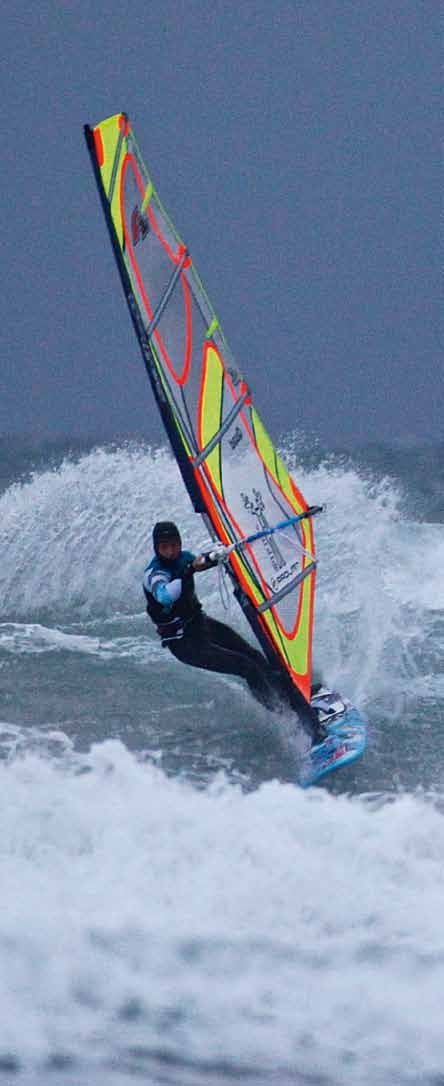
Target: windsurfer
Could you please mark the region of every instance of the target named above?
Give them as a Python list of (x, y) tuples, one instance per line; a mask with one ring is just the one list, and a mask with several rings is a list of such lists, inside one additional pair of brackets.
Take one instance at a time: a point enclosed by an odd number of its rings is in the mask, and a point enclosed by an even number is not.
[(148, 614), (156, 626), (163, 643), (177, 659), (194, 667), (225, 674), (241, 676), (246, 681), (253, 696), (267, 708), (276, 708), (280, 700), (285, 699), (286, 691), (280, 672), (273, 669), (264, 656), (227, 625), (205, 614), (195, 591), (194, 575), (214, 567), (218, 563), (204, 554), (196, 556), (191, 552), (182, 549), (182, 541), (178, 528), (172, 521), (155, 523), (153, 531), (154, 556), (145, 569), (143, 582)]

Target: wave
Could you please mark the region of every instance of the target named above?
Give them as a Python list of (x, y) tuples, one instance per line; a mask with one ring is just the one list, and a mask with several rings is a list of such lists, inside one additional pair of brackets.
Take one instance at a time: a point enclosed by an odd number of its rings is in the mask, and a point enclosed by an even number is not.
[[(176, 1086), (238, 1082), (242, 1075), (257, 1086), (324, 1083), (328, 1086), (433, 1085), (442, 1073), (444, 1050), (440, 1012), (444, 957), (441, 935), (444, 829), (443, 769), (438, 737), (442, 732), (444, 667), (444, 544), (441, 525), (424, 523), (409, 512), (404, 489), (391, 476), (360, 469), (348, 460), (306, 460), (288, 441), (286, 451), (309, 502), (326, 503), (327, 513), (316, 521), (319, 564), (315, 633), (315, 668), (369, 710), (370, 746), (354, 780), (346, 773), (326, 789), (304, 793), (285, 781), (296, 778), (294, 722), (271, 720), (234, 680), (177, 669), (148, 629), (140, 586), (154, 519), (175, 516), (193, 549), (202, 541), (202, 524), (192, 511), (175, 464), (168, 452), (141, 445), (97, 448), (43, 467), (9, 486), (0, 498), (1, 595), (0, 662), (5, 723), (0, 724), (0, 767), (3, 818), (0, 853), (2, 895), (0, 1003), (2, 1010), (0, 1073), (40, 1075), (41, 1084), (56, 1067), (65, 1082), (103, 1082), (118, 1068), (123, 1081), (168, 1081)], [(202, 600), (211, 612), (224, 617), (215, 575), (202, 578)], [(338, 791), (366, 787), (371, 794), (351, 797)], [(230, 619), (241, 627), (245, 620), (234, 603)]]
[(142, 615), (141, 634), (133, 636), (113, 636), (108, 639), (102, 636), (95, 636), (88, 633), (80, 633), (44, 626), (39, 623), (0, 623), (0, 653), (10, 653), (16, 657), (68, 653), (80, 656), (93, 656), (103, 660), (130, 658), (135, 661), (145, 664), (165, 655), (159, 642), (147, 639), (146, 623)]
[[(144, 606), (141, 588), (142, 571), (151, 551), (151, 526), (156, 519), (173, 517), (181, 524), (185, 540), (196, 549), (202, 541), (202, 523), (193, 513), (176, 465), (167, 451), (132, 444), (121, 448), (96, 448), (75, 460), (65, 458), (59, 466), (36, 473), (27, 481), (11, 485), (0, 499), (1, 594), (4, 622), (40, 623), (47, 626), (142, 613)], [(443, 645), (444, 580), (444, 541), (440, 525), (409, 522), (402, 513), (399, 492), (392, 480), (363, 476), (350, 465), (326, 463), (298, 470), (298, 478), (309, 501), (326, 503), (328, 513), (316, 523), (319, 564), (315, 632), (315, 667), (362, 702), (368, 694), (401, 693), (407, 675), (411, 679), (427, 673), (432, 683)], [(209, 576), (199, 585), (205, 605), (221, 614), (216, 579)], [(235, 608), (236, 622), (243, 621), (239, 610)]]
[[(77, 460), (66, 459), (56, 468), (36, 473), (29, 481), (12, 485), (0, 498), (2, 566), (0, 578), (4, 615), (21, 618), (39, 615), (61, 617), (66, 616), (87, 618), (98, 613), (106, 616), (119, 611), (129, 613), (142, 610), (141, 577), (151, 543), (151, 525), (158, 517), (174, 511), (186, 529), (191, 517), (188, 500), (179, 483), (178, 470), (166, 452), (131, 446), (118, 450), (111, 448), (96, 449)], [(166, 493), (172, 495), (167, 506)]]
[(121, 743), (110, 741), (93, 746), (87, 755), (75, 756), (66, 736), (52, 733), (57, 759), (34, 752), (0, 765), (3, 811), (0, 859), (2, 894), (1, 938), (5, 965), (0, 983), (2, 1014), (1, 1056), (7, 1051), (21, 1066), (38, 1067), (54, 1055), (93, 1066), (113, 1064), (143, 1073), (159, 1053), (178, 1074), (169, 1081), (181, 1083), (181, 1066), (215, 1069), (221, 1053), (231, 1054), (233, 1077), (248, 1071), (256, 1083), (272, 1068), (281, 1081), (309, 1081), (314, 1071), (330, 1084), (425, 1081), (441, 1068), (444, 1054), (440, 1002), (443, 981), (442, 922), (444, 823), (442, 800), (419, 795), (395, 797), (391, 803), (309, 793), (273, 781), (249, 795), (229, 786), (221, 774), (205, 792), (167, 777), (153, 765), (134, 758)]

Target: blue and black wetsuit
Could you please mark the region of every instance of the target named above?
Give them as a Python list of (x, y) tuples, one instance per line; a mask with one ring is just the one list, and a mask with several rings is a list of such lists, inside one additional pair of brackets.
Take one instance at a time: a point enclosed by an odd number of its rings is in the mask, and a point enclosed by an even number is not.
[(163, 645), (169, 645), (172, 640), (181, 639), (188, 625), (203, 610), (195, 592), (194, 577), (191, 566), (195, 556), (190, 551), (181, 551), (177, 560), (165, 562), (160, 556), (155, 555), (144, 571), (143, 587), (147, 605), (147, 612), (155, 624)]
[[(227, 625), (206, 615), (196, 595), (191, 565), (195, 556), (190, 552), (182, 550), (177, 560), (165, 562), (157, 554), (145, 569), (143, 584), (148, 614), (155, 624), (163, 643), (178, 660), (195, 667), (224, 674), (240, 676), (246, 681), (254, 697), (268, 708), (275, 708), (283, 694), (280, 677), (271, 667), (262, 653), (254, 648)], [(206, 568), (215, 563), (209, 562)]]

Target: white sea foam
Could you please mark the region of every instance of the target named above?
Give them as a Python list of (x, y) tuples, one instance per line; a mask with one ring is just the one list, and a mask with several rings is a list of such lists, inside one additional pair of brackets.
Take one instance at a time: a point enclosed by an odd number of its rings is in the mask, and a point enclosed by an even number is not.
[(123, 658), (128, 657), (143, 663), (151, 662), (163, 656), (160, 642), (148, 639), (145, 621), (140, 636), (122, 636), (109, 639), (77, 633), (45, 626), (39, 623), (0, 623), (0, 651), (16, 655), (36, 655), (52, 653), (69, 653), (88, 656), (95, 656), (101, 659)]
[[(4, 616), (23, 629), (3, 626), (0, 646), (23, 652), (63, 650), (102, 655), (127, 652), (145, 662), (156, 649), (146, 626), (141, 639), (96, 637), (83, 629), (68, 631), (65, 624), (139, 614), (142, 608), (141, 577), (151, 548), (150, 529), (157, 517), (174, 517), (181, 526), (184, 539), (194, 549), (202, 539), (202, 522), (192, 511), (175, 463), (166, 451), (140, 447), (94, 449), (76, 462), (65, 460), (58, 469), (37, 473), (28, 483), (12, 486), (0, 497), (0, 588)], [(365, 708), (378, 697), (388, 700), (390, 715), (403, 712), (405, 684), (427, 674), (429, 694), (439, 696), (438, 662), (443, 650), (444, 575), (442, 525), (409, 524), (399, 515), (397, 490), (391, 481), (376, 482), (362, 477), (352, 467), (325, 465), (296, 473), (307, 500), (325, 502), (328, 511), (317, 519), (318, 572), (314, 640), (314, 669)], [(210, 612), (235, 623), (243, 633), (252, 636), (238, 606), (232, 601), (229, 612), (224, 612), (215, 573), (199, 580), (199, 594)], [(62, 624), (65, 631), (43, 632)]]
[(305, 794), (275, 781), (246, 796), (219, 777), (205, 793), (168, 778), (150, 764), (139, 764), (119, 742), (96, 745), (84, 760), (50, 760), (33, 754), (0, 767), (2, 803), (0, 850), (2, 971), (0, 978), (0, 1054), (17, 1054), (22, 1067), (38, 1067), (55, 1051), (92, 1065), (107, 1060), (124, 1061), (131, 1047), (198, 1065), (226, 1060), (238, 1069), (274, 1069), (274, 1073), (323, 1073), (334, 1086), (421, 1081), (442, 1070), (444, 1055), (441, 1002), (444, 977), (443, 896), (444, 818), (437, 802), (409, 795), (381, 805), (320, 793)]
[[(247, 795), (219, 777), (205, 792), (165, 776), (154, 764), (160, 751), (139, 762), (120, 742), (101, 742), (86, 756), (75, 752), (75, 740), (58, 727), (38, 727), (42, 720), (63, 721), (63, 670), (81, 685), (86, 668), (120, 689), (128, 668), (115, 675), (113, 661), (127, 657), (144, 666), (140, 688), (141, 721), (158, 709), (145, 665), (161, 659), (165, 673), (153, 669), (162, 690), (170, 661), (142, 621), (141, 574), (150, 549), (149, 529), (156, 518), (175, 516), (193, 549), (202, 538), (201, 521), (195, 517), (171, 456), (142, 447), (98, 450), (10, 488), (0, 499), (1, 599), (0, 647), (7, 706), (16, 681), (35, 682), (31, 656), (50, 657), (48, 716), (37, 696), (35, 718), (21, 689), (31, 726), (1, 725), (0, 944), (0, 1073), (10, 1057), (31, 1072), (52, 1056), (70, 1056), (91, 1068), (106, 1061), (143, 1073), (143, 1060), (162, 1053), (178, 1086), (188, 1081), (180, 1060), (203, 1071), (222, 1064), (257, 1075), (269, 1068), (285, 1086), (298, 1074), (320, 1076), (335, 1086), (383, 1086), (431, 1081), (442, 1072), (444, 1057), (440, 1002), (444, 978), (444, 943), (442, 934), (444, 825), (441, 800), (419, 795), (394, 796), (391, 804), (301, 791), (274, 781)], [(393, 718), (397, 693), (442, 696), (443, 601), (442, 527), (409, 524), (400, 516), (394, 484), (369, 482), (351, 468), (324, 465), (297, 475), (308, 501), (327, 503), (327, 514), (317, 519), (318, 583), (315, 628), (315, 664), (329, 681), (364, 705), (386, 698)], [(199, 734), (193, 680), (186, 668), (160, 711), (175, 718), (183, 701), (186, 727)], [(252, 701), (234, 680), (199, 676), (206, 697), (223, 688), (245, 724)], [(214, 575), (199, 581), (199, 593), (212, 614), (225, 617)], [(92, 681), (86, 716), (95, 722), (98, 710)], [(439, 753), (433, 741), (434, 781), (441, 788)], [(246, 631), (241, 611), (233, 604), (230, 620)], [(371, 737), (367, 761), (375, 758)]]
[[(345, 690), (362, 705), (383, 693), (392, 697), (405, 688), (406, 681), (420, 675), (423, 670), (423, 650), (425, 642), (435, 640), (435, 650), (444, 649), (442, 623), (444, 608), (444, 542), (442, 524), (410, 524), (399, 513), (399, 494), (391, 480), (377, 482), (363, 478), (352, 468), (322, 465), (313, 471), (299, 474), (301, 486), (309, 501), (318, 500), (326, 504), (326, 514), (316, 520), (316, 534), (318, 563), (314, 645), (314, 662), (328, 678), (329, 683)], [(434, 678), (431, 674), (429, 681), (432, 694)]]
[[(76, 462), (65, 460), (59, 468), (36, 473), (28, 483), (12, 485), (0, 498), (0, 541), (2, 552), (0, 580), (4, 612), (29, 617), (40, 609), (69, 610), (71, 615), (90, 616), (141, 610), (140, 577), (151, 548), (150, 529), (157, 517), (173, 517), (180, 523), (185, 540), (195, 547), (202, 538), (202, 522), (193, 513), (176, 465), (167, 451), (142, 447), (94, 449)], [(408, 525), (397, 513), (398, 496), (392, 482), (370, 483), (351, 468), (323, 465), (310, 471), (297, 470), (297, 476), (309, 501), (324, 501), (328, 512), (317, 519), (318, 585), (321, 596), (318, 618), (326, 609), (345, 616), (362, 607), (366, 620), (376, 615), (376, 598), (382, 598), (382, 608), (405, 606), (434, 610), (444, 608), (443, 541), (441, 525)]]
[(151, 527), (156, 519), (174, 514), (186, 533), (193, 517), (190, 504), (179, 478), (178, 470), (166, 452), (139, 448), (96, 449), (75, 462), (66, 459), (58, 469), (39, 472), (29, 482), (12, 486), (0, 497), (0, 543), (2, 555), (0, 582), (4, 614), (20, 619), (48, 611), (55, 616), (70, 614), (72, 618), (140, 611), (143, 606), (141, 579), (151, 544)]

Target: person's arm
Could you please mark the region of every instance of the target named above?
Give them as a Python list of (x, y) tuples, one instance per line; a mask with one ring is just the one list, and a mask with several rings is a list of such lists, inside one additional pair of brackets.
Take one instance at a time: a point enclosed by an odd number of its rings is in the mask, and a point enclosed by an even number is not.
[(210, 558), (208, 553), (200, 554), (196, 556), (190, 552), (186, 552), (185, 556), (187, 560), (187, 563), (182, 573), (182, 578), (186, 578), (196, 573), (205, 571), (215, 567), (218, 563), (218, 559)]
[(192, 563), (193, 572), (203, 572), (211, 568), (213, 568), (218, 565), (218, 561), (210, 558), (208, 554), (202, 554), (195, 557)]
[(180, 577), (174, 580), (169, 580), (168, 574), (163, 571), (157, 570), (153, 570), (145, 580), (145, 586), (147, 589), (162, 606), (169, 608), (179, 599), (182, 591), (182, 581)]
[(179, 578), (174, 580), (156, 585), (153, 594), (158, 602), (163, 606), (170, 607), (179, 599), (182, 591), (182, 579)]

